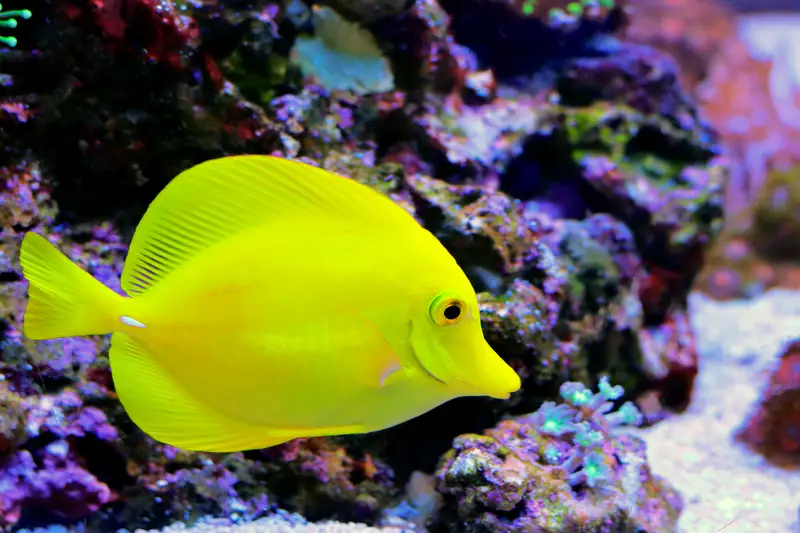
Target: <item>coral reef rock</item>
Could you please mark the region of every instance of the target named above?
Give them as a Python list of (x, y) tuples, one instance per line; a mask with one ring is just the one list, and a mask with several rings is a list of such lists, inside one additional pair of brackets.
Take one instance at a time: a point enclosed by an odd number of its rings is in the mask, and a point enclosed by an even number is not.
[(800, 340), (795, 340), (787, 344), (779, 360), (759, 403), (736, 435), (739, 440), (749, 445), (769, 459), (780, 464), (796, 467), (800, 466)]
[[(656, 421), (664, 410), (688, 405), (698, 362), (686, 314), (686, 296), (722, 223), (722, 190), (728, 170), (715, 134), (681, 90), (676, 64), (661, 52), (614, 37), (625, 18), (622, 7), (606, 0), (576, 13), (564, 2), (546, 2), (532, 10), (521, 0), (452, 0), (381, 3), (337, 0), (315, 6), (299, 1), (218, 2), (33, 0), (33, 16), (15, 29), (17, 47), (3, 51), (0, 111), (0, 295), (2, 324), (0, 378), (0, 528), (79, 524), (88, 532), (160, 527), (212, 515), (234, 521), (256, 519), (283, 508), (315, 521), (330, 519), (379, 524), (395, 512), (436, 519), (435, 498), (402, 491), (415, 472), (431, 472), (461, 434), (439, 471), (439, 491), (452, 501), (464, 500), (464, 514), (486, 524), (530, 524), (542, 518), (537, 492), (569, 502), (560, 506), (563, 522), (666, 532), (680, 506), (667, 484), (649, 475), (641, 442), (631, 437), (607, 437), (581, 468), (555, 468), (546, 457), (574, 457), (575, 442), (541, 432), (540, 422), (566, 382), (596, 383), (603, 375), (625, 387), (627, 400), (646, 405), (645, 420)], [(34, 342), (21, 334), (26, 291), (19, 264), (19, 245), (26, 230), (41, 233), (94, 276), (116, 290), (129, 240), (148, 204), (178, 172), (209, 158), (242, 152), (291, 157), (340, 173), (385, 193), (434, 233), (461, 264), (478, 291), (486, 339), (523, 377), (523, 388), (508, 400), (460, 398), (396, 428), (368, 435), (297, 440), (271, 449), (221, 455), (185, 452), (152, 441), (133, 424), (118, 402), (109, 368), (107, 337)], [(369, 89), (336, 59), (358, 47), (316, 33), (313, 11), (332, 10), (370, 36), (369, 58), (390, 66), (394, 84)], [(332, 49), (308, 56), (329, 75), (351, 77), (327, 87), (291, 58), (295, 45), (306, 38)], [(594, 470), (612, 479), (592, 488)], [(626, 501), (652, 510), (625, 512)], [(453, 468), (481, 463), (482, 473)], [(458, 515), (450, 503), (443, 512)]]

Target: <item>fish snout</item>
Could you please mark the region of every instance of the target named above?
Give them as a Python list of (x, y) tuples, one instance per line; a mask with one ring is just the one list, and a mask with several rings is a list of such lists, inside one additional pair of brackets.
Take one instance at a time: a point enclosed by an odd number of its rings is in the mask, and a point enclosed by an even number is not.
[(476, 394), (498, 399), (508, 399), (512, 393), (518, 391), (522, 385), (518, 373), (504, 361), (486, 342), (475, 360), (468, 372), (468, 383), (474, 390)]

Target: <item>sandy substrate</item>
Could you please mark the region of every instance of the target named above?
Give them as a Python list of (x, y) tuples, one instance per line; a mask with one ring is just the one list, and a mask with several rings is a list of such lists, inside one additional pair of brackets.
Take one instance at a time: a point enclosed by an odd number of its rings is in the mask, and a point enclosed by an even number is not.
[(266, 519), (249, 523), (234, 525), (209, 523), (197, 525), (191, 529), (185, 529), (178, 527), (174, 527), (163, 530), (164, 533), (179, 533), (183, 532), (190, 533), (386, 533), (385, 530), (370, 527), (358, 524), (346, 524), (336, 523), (292, 525), (278, 521)]
[(282, 512), (276, 515), (248, 523), (232, 524), (223, 519), (209, 519), (196, 524), (188, 528), (184, 525), (179, 523), (168, 527), (160, 531), (154, 531), (137, 530), (133, 533), (414, 533), (410, 530), (400, 527), (375, 528), (360, 524), (331, 522), (316, 524), (308, 523), (297, 515)]
[(701, 369), (693, 402), (687, 412), (641, 432), (647, 440), (649, 460), (654, 471), (670, 480), (684, 496), (685, 508), (680, 524), (680, 533), (714, 533), (724, 528), (725, 533), (799, 533), (798, 510), (800, 503), (800, 470), (788, 471), (771, 466), (760, 457), (734, 441), (731, 436), (743, 421), (758, 398), (774, 365), (776, 356), (786, 341), (800, 337), (800, 292), (774, 290), (754, 300), (719, 303), (694, 294), (689, 302), (701, 357)]

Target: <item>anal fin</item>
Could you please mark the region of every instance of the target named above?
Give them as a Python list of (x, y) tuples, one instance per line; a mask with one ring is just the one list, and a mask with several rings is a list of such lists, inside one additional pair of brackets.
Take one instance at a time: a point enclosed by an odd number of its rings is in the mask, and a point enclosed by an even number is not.
[(118, 332), (113, 334), (110, 355), (113, 379), (121, 402), (134, 423), (155, 440), (186, 450), (213, 452), (229, 452), (263, 448), (283, 443), (301, 435), (285, 430), (274, 432), (270, 428), (257, 426), (233, 419), (217, 412), (198, 401), (186, 391), (140, 346), (128, 335)]

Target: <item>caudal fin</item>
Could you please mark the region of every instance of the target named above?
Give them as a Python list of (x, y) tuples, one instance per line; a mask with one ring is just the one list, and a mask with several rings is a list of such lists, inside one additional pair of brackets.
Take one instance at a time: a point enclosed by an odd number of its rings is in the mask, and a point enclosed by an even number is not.
[(111, 333), (118, 323), (119, 309), (124, 303), (123, 297), (115, 293), (71, 261), (42, 236), (29, 231), (23, 239), (20, 258), (24, 276), (29, 283), (29, 299), (23, 322), (23, 332), (29, 338), (39, 340)]

